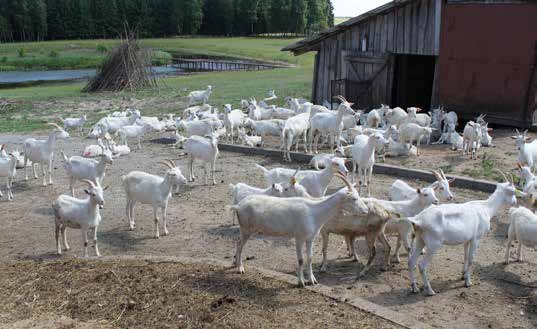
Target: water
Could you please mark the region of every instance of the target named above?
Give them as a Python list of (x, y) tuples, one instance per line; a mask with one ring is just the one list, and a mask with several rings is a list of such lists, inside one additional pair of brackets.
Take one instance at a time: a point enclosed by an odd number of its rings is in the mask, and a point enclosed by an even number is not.
[[(77, 69), (75, 70), (59, 70), (37, 71), (20, 71), (0, 72), (0, 84), (15, 84), (20, 83), (43, 82), (65, 81), (78, 80), (86, 80), (96, 75), (96, 69)], [(170, 66), (157, 66), (152, 68), (153, 70), (158, 76), (179, 75), (184, 74), (182, 69)]]

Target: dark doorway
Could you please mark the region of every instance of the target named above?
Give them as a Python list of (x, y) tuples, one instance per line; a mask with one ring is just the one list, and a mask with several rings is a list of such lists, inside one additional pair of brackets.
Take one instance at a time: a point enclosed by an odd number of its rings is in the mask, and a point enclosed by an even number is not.
[(434, 76), (436, 56), (414, 55), (396, 55), (394, 76), (393, 93), (393, 102), (392, 106), (398, 106), (406, 109), (412, 106), (419, 107), (425, 110), (430, 110)]

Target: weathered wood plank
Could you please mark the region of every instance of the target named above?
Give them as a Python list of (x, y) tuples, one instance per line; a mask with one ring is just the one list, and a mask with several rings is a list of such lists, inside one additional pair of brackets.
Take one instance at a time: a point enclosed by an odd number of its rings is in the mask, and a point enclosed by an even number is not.
[(313, 85), (311, 98), (314, 103), (319, 104), (320, 104), (319, 100), (317, 97), (317, 89), (319, 81), (319, 73), (318, 75), (319, 69), (319, 53), (318, 51), (315, 55), (314, 64), (313, 81)]
[(383, 19), (382, 21), (383, 16), (382, 15), (378, 15), (375, 20), (375, 45), (373, 49), (378, 52), (380, 52), (382, 47), (381, 44), (381, 38), (383, 27)]
[(428, 14), (429, 8), (429, 0), (422, 0), (422, 6), (420, 12), (419, 18), (418, 35), (418, 53), (421, 54), (425, 54), (425, 41), (426, 27), (427, 29), (426, 23), (426, 19)]
[(352, 41), (351, 42), (351, 49), (354, 50), (358, 50), (359, 48), (360, 33), (360, 29), (358, 25), (356, 25), (350, 30), (352, 31), (351, 34)]
[(404, 8), (404, 24), (405, 28), (404, 33), (404, 44), (403, 48), (405, 53), (410, 53), (410, 39), (412, 24), (411, 7), (413, 7), (409, 4), (407, 4)]
[(394, 32), (395, 24), (394, 26), (395, 20), (395, 16), (394, 12), (390, 12), (387, 16), (388, 17), (387, 30), (387, 40), (386, 51), (390, 51), (393, 52), (394, 50)]
[(397, 10), (397, 14), (396, 39), (396, 48), (395, 48), (397, 53), (403, 53), (404, 51), (404, 10), (405, 9), (401, 8)]
[(431, 0), (434, 1), (435, 6), (434, 25), (434, 40), (433, 42), (434, 46), (433, 50), (435, 55), (439, 55), (440, 44), (441, 14), (442, 0)]

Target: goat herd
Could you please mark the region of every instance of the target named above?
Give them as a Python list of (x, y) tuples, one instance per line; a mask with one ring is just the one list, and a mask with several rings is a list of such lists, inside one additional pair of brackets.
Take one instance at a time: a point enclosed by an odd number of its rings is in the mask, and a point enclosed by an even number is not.
[[(393, 261), (400, 261), (399, 250), (402, 244), (409, 254), (409, 275), (413, 292), (418, 292), (414, 270), (418, 265), (428, 295), (434, 295), (427, 273), (428, 264), (443, 245), (464, 245), (464, 265), (462, 271), (466, 287), (472, 284), (470, 270), (480, 242), (490, 229), (490, 221), (504, 204), (515, 205), (517, 196), (534, 202), (537, 191), (537, 179), (532, 173), (533, 160), (537, 158), (537, 145), (528, 142), (525, 132), (513, 137), (519, 150), (518, 164), (524, 184), (522, 191), (502, 172), (505, 182), (497, 184), (495, 192), (487, 199), (454, 204), (449, 180), (442, 170), (432, 171), (437, 180), (428, 187), (415, 189), (397, 179), (389, 189), (390, 200), (359, 196), (365, 188), (368, 195), (376, 156), (418, 155), (420, 143), (446, 143), (475, 159), (481, 146), (489, 146), (493, 144), (484, 116), (467, 123), (461, 136), (455, 130), (458, 120), (456, 113), (436, 109), (427, 114), (414, 107), (405, 110), (386, 106), (366, 112), (352, 110), (352, 103), (338, 95), (339, 104), (315, 105), (297, 98), (286, 98), (289, 109), (266, 104), (277, 98), (273, 90), (264, 101), (241, 101), (242, 109), (234, 109), (227, 103), (222, 114), (208, 103), (212, 89), (210, 85), (207, 90), (191, 92), (188, 96), (189, 106), (178, 119), (171, 115), (163, 120), (142, 116), (138, 110), (127, 109), (100, 119), (91, 129), (88, 137), (97, 138), (97, 144), (87, 146), (82, 155), (67, 157), (62, 150), (64, 167), (70, 181), (70, 195), (60, 195), (52, 204), (55, 220), (55, 236), (58, 255), (69, 249), (65, 228), (81, 229), (84, 243), (84, 255), (88, 255), (88, 233), (92, 233), (93, 245), (98, 257), (97, 231), (101, 218), (99, 211), (105, 203), (103, 182), (106, 168), (116, 157), (129, 155), (128, 138), (135, 138), (141, 150), (140, 140), (148, 131), (176, 130), (177, 144), (189, 158), (189, 181), (194, 181), (193, 164), (196, 159), (204, 163), (206, 185), (209, 165), (215, 185), (215, 165), (218, 155), (218, 139), (224, 137), (234, 144), (234, 134), (246, 145), (264, 145), (267, 136), (279, 137), (286, 161), (291, 161), (290, 148), (302, 139), (305, 151), (318, 153), (318, 143), (328, 143), (335, 154), (316, 154), (311, 163), (316, 170), (297, 170), (286, 168), (267, 169), (258, 165), (265, 177), (268, 188), (258, 188), (242, 183), (230, 184), (232, 203), (228, 208), (240, 226), (240, 238), (237, 244), (234, 264), (240, 272), (244, 272), (241, 254), (246, 241), (255, 233), (295, 239), (298, 262), (298, 285), (317, 284), (312, 268), (313, 244), (316, 237), (321, 234), (323, 258), (321, 270), (326, 272), (328, 239), (331, 233), (344, 236), (351, 256), (357, 257), (354, 245), (356, 237), (364, 236), (369, 250), (368, 262), (359, 275), (369, 270), (376, 253), (375, 243), (378, 239), (384, 246), (384, 268), (391, 260), (390, 246), (385, 235), (398, 235)], [(152, 205), (154, 212), (155, 238), (160, 237), (158, 211), (162, 210), (163, 234), (168, 235), (166, 212), (172, 192), (188, 182), (172, 160), (158, 162), (167, 168), (165, 175), (159, 176), (135, 170), (121, 177), (126, 195), (126, 215), (131, 229), (135, 228), (133, 209), (136, 203)], [(23, 152), (1, 148), (0, 161), (0, 176), (7, 178), (8, 199), (13, 200), (12, 184), (17, 168), (23, 169), (28, 180), (27, 167), (31, 166), (37, 179), (36, 165), (41, 165), (44, 186), (52, 183), (52, 164), (56, 140), (69, 138), (68, 128), (81, 132), (86, 121), (85, 117), (63, 119), (63, 128), (55, 123), (48, 123), (54, 128), (46, 140), (26, 139)], [(518, 259), (521, 259), (521, 245), (532, 246), (537, 245), (537, 216), (526, 208), (520, 207), (509, 210), (510, 224), (505, 262), (509, 262), (509, 248), (512, 240), (519, 240)], [(328, 186), (334, 176), (345, 185), (332, 195), (326, 195)], [(87, 185), (84, 199), (75, 198), (74, 185), (77, 180)], [(352, 182), (357, 170), (359, 175), (358, 190)], [(353, 172), (349, 173), (345, 165), (352, 161)], [(123, 142), (118, 146), (111, 136), (119, 137)], [(304, 244), (306, 248), (306, 265), (303, 258)], [(418, 259), (424, 249), (425, 253), (419, 265)], [(305, 264), (307, 281), (302, 270)], [(44, 167), (48, 167), (48, 181)]]

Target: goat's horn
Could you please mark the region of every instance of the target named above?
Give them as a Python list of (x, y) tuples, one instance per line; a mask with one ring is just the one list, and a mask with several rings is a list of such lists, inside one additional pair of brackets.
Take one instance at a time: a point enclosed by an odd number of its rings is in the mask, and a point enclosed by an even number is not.
[(522, 166), (520, 162), (517, 162), (517, 167), (520, 169), (522, 169)]
[(88, 179), (85, 179), (81, 180), (81, 181), (88, 184), (91, 188), (95, 188), (96, 186), (94, 182)]
[(47, 122), (46, 125), (49, 125), (55, 127), (59, 129), (62, 129), (59, 125), (55, 123)]
[(173, 161), (169, 159), (165, 159), (164, 161), (169, 162), (173, 169), (174, 167), (175, 169), (176, 165)]
[(439, 169), (439, 171), (441, 175), (443, 178), (443, 179), (447, 180), (447, 178), (443, 170), (441, 169)]
[(337, 173), (333, 176), (340, 178), (344, 183), (347, 187), (349, 191), (349, 192), (353, 190), (354, 189), (351, 183), (342, 175), (338, 173)]
[(169, 169), (173, 169), (173, 168), (170, 164), (170, 163), (164, 161), (160, 161), (156, 163), (161, 164), (169, 168)]
[(515, 128), (515, 133), (516, 131), (517, 135), (521, 135), (520, 134), (519, 130)]
[(434, 175), (437, 180), (441, 180), (442, 178), (442, 177), (438, 172), (434, 170), (430, 170), (430, 172)]
[(506, 174), (502, 171), (498, 169), (497, 172), (501, 174), (505, 180), (506, 182), (510, 182)]

